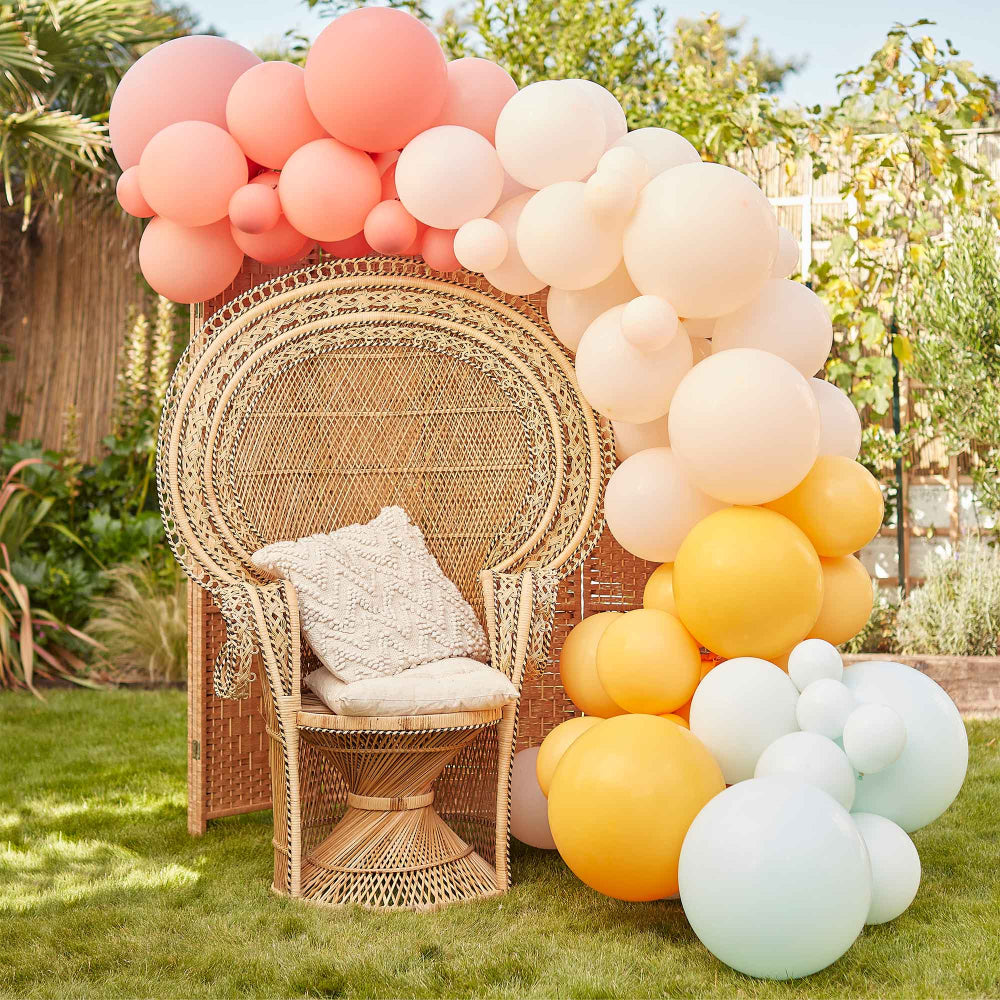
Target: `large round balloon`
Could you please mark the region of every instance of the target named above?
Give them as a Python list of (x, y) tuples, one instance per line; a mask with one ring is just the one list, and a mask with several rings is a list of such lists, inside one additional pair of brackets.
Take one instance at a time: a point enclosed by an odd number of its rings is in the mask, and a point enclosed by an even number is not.
[(771, 662), (751, 657), (739, 657), (721, 663), (702, 678), (692, 697), (689, 716), (691, 730), (706, 746), (720, 765), (727, 783), (732, 784), (752, 777), (757, 761), (766, 748), (781, 737), (797, 730), (796, 713), (797, 691), (787, 675)]
[(841, 389), (831, 383), (819, 378), (810, 378), (809, 384), (817, 400), (820, 412), (820, 434), (819, 455), (840, 455), (852, 460), (856, 459), (860, 451), (862, 436), (862, 426), (859, 412), (850, 399)]
[(137, 164), (148, 141), (168, 125), (187, 120), (205, 121), (224, 129), (226, 125), (226, 104), (232, 86), (243, 73), (262, 61), (253, 52), (225, 38), (206, 35), (190, 35), (168, 41), (153, 48), (132, 65), (118, 84), (111, 102), (109, 117), (109, 134), (114, 155), (122, 171)]
[(605, 514), (608, 529), (623, 548), (639, 558), (659, 562), (671, 562), (689, 531), (701, 520), (724, 506), (692, 485), (669, 448), (660, 447), (643, 450), (625, 460), (612, 475), (606, 487)]
[(684, 164), (701, 162), (700, 156), (694, 146), (682, 136), (668, 129), (655, 127), (646, 127), (629, 132), (614, 143), (614, 147), (624, 147), (633, 149), (644, 158), (651, 178), (675, 167)]
[(515, 839), (536, 848), (550, 850), (555, 848), (547, 817), (547, 802), (538, 781), (536, 771), (539, 747), (520, 750), (514, 755), (511, 781), (510, 804), (510, 832)]
[(550, 289), (546, 303), (547, 315), (554, 334), (566, 347), (575, 352), (585, 331), (598, 316), (615, 306), (625, 304), (639, 294), (628, 275), (623, 262), (609, 276), (593, 286), (578, 290), (568, 290), (555, 287)]
[(278, 190), (284, 214), (296, 229), (313, 239), (327, 241), (346, 239), (360, 232), (370, 211), (381, 199), (381, 184), (377, 169), (369, 156), (333, 138), (316, 140), (301, 147), (292, 154), (281, 171)]
[(324, 137), (326, 133), (313, 114), (306, 99), (304, 70), (298, 66), (284, 61), (267, 61), (251, 68), (238, 79), (230, 91), (226, 106), (226, 120), (228, 129), (246, 154), (257, 163), (273, 169), (280, 169), (296, 149), (310, 142)]
[(187, 226), (204, 226), (226, 217), (230, 199), (236, 190), (247, 183), (248, 173), (246, 158), (237, 143), (223, 128), (201, 121), (183, 121), (166, 127), (147, 143), (139, 163), (139, 179), (143, 195), (156, 214)]
[(621, 305), (612, 308), (597, 318), (588, 328), (578, 346), (576, 357), (576, 372), (581, 392), (594, 409), (613, 420), (639, 424), (654, 420), (667, 413), (676, 390), (692, 367), (693, 357), (690, 341), (682, 326), (671, 342), (662, 350), (650, 353), (639, 350), (626, 341), (621, 330), (621, 319), (625, 306)]
[(642, 293), (659, 295), (668, 300), (682, 317), (707, 318), (729, 314), (757, 297), (768, 278), (777, 248), (777, 224), (769, 202), (757, 186), (744, 175), (721, 164), (691, 163), (674, 167), (653, 178), (642, 191), (624, 238), (624, 256), (631, 278)]
[(686, 916), (698, 938), (718, 959), (746, 975), (783, 980), (812, 975), (835, 961), (848, 950), (863, 928), (872, 901), (872, 875), (865, 843), (847, 811), (826, 793), (795, 778), (778, 776), (751, 780), (728, 789), (708, 803), (689, 828), (681, 853), (679, 871), (680, 894)]
[(906, 745), (897, 760), (877, 773), (867, 774), (859, 781), (855, 809), (887, 817), (910, 833), (930, 823), (944, 812), (957, 796), (965, 777), (968, 761), (968, 744), (966, 730), (959, 712), (944, 690), (930, 678), (915, 669), (896, 662), (868, 660), (845, 669), (844, 681), (861, 705), (871, 703), (887, 705), (902, 717), (906, 730)]
[[(818, 458), (806, 476), (789, 492), (768, 502), (767, 506), (789, 518), (803, 530), (821, 556), (843, 556), (859, 550), (875, 537), (882, 523), (884, 511), (884, 500), (877, 480), (860, 464), (838, 455), (826, 455)], [(673, 427), (671, 423), (671, 436), (673, 440)]]
[[(642, 451), (653, 448), (669, 448), (668, 416), (665, 415), (655, 420), (640, 424), (633, 424), (621, 421), (611, 421), (614, 434), (616, 455), (620, 463), (628, 458)], [(694, 355), (695, 343), (692, 339), (692, 351)]]
[(833, 740), (813, 732), (802, 731), (788, 733), (780, 737), (763, 751), (755, 766), (754, 777), (759, 778), (781, 775), (797, 777), (826, 792), (848, 811), (852, 808), (855, 797), (855, 778), (854, 771), (844, 752)]
[(711, 514), (692, 527), (676, 555), (673, 574), (674, 598), (681, 620), (702, 645), (723, 657), (752, 656), (766, 659), (784, 654), (809, 634), (819, 614), (823, 596), (823, 579), (820, 561), (806, 535), (789, 520), (762, 508), (732, 507)]
[(487, 217), (501, 226), (507, 239), (508, 251), (502, 263), (497, 267), (484, 272), (484, 277), (493, 285), (501, 291), (517, 295), (526, 295), (540, 290), (545, 287), (545, 282), (531, 273), (525, 265), (517, 248), (517, 230), (519, 220), (525, 206), (535, 192), (527, 191), (499, 204)]
[(608, 718), (622, 714), (624, 710), (612, 700), (601, 683), (597, 672), (596, 655), (600, 640), (611, 623), (621, 615), (617, 612), (602, 612), (585, 618), (572, 628), (564, 641), (559, 659), (560, 678), (567, 696), (583, 712), (590, 716)]
[(503, 107), (517, 92), (517, 85), (505, 69), (490, 61), (482, 58), (465, 57), (447, 63), (447, 88), (445, 100), (433, 125), (458, 125), (476, 131), (492, 144), (494, 140), (497, 119)]
[(177, 303), (192, 303), (207, 300), (224, 290), (237, 276), (242, 266), (244, 254), (232, 239), (228, 218), (202, 227), (190, 228), (161, 217), (151, 220), (144, 230), (139, 247), (139, 264), (143, 275), (154, 291)]
[(799, 267), (800, 248), (793, 234), (783, 226), (778, 226), (778, 250), (771, 273), (771, 278), (789, 278)]
[(895, 919), (907, 909), (915, 897), (920, 884), (921, 864), (917, 849), (908, 835), (898, 825), (883, 817), (870, 813), (856, 812), (852, 817), (865, 842), (872, 868), (873, 890), (871, 903), (866, 924), (879, 924)]
[(594, 716), (582, 716), (568, 719), (555, 727), (547, 734), (539, 748), (536, 763), (536, 775), (543, 794), (547, 796), (551, 782), (557, 766), (567, 749), (579, 736), (604, 720)]
[(669, 427), (671, 447), (695, 484), (703, 491), (727, 503), (755, 505), (778, 499), (799, 484), (812, 468), (818, 452), (820, 432), (819, 407), (806, 379), (787, 361), (758, 349), (735, 349), (704, 359), (679, 383), (670, 408)]
[(570, 78), (566, 81), (582, 90), (601, 112), (605, 125), (605, 146), (611, 146), (627, 134), (627, 125), (625, 113), (619, 102), (609, 90), (601, 85), (589, 79)]
[(364, 7), (340, 15), (321, 32), (312, 45), (305, 65), (305, 86), (310, 109), (327, 132), (348, 146), (371, 152), (382, 152), (401, 148), (435, 122), (445, 102), (448, 78), (447, 65), (437, 38), (421, 21), (404, 11), (392, 8)]
[(564, 862), (588, 886), (615, 898), (637, 901), (660, 899), (676, 893), (678, 858), (685, 833), (699, 811), (725, 787), (721, 771), (705, 747), (689, 731), (666, 719), (648, 715), (627, 715), (607, 720), (580, 736), (566, 751), (555, 772), (549, 789), (548, 816), (553, 837)]
[(823, 639), (834, 645), (845, 643), (859, 634), (869, 620), (874, 602), (874, 592), (872, 582), (863, 564), (853, 555), (837, 557), (821, 557), (824, 583), (823, 603), (818, 617), (810, 632), (810, 637)]
[(715, 324), (712, 341), (713, 354), (739, 347), (757, 348), (782, 357), (809, 379), (823, 368), (832, 346), (833, 336), (832, 322), (826, 305), (813, 291), (803, 284), (785, 279), (773, 279), (766, 282), (756, 298), (735, 311), (720, 317)]

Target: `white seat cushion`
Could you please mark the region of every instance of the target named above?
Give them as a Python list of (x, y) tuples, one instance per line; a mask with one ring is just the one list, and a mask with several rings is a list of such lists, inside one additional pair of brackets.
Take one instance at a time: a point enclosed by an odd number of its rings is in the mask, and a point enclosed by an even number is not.
[(465, 657), (453, 657), (423, 664), (391, 677), (368, 678), (347, 683), (341, 681), (323, 667), (308, 674), (305, 683), (334, 713), (349, 716), (410, 716), (493, 709), (516, 700), (517, 690), (505, 675), (487, 665)]

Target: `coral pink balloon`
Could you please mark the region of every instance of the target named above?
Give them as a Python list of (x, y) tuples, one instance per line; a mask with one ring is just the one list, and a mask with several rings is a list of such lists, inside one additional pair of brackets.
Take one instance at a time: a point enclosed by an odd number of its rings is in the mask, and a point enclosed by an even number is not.
[(382, 152), (402, 147), (435, 121), (444, 103), (447, 87), (447, 64), (436, 37), (422, 22), (404, 11), (390, 8), (366, 7), (344, 13), (325, 28), (312, 45), (305, 67), (305, 90), (313, 114), (331, 135), (350, 146), (372, 152)]
[(333, 138), (315, 140), (298, 149), (288, 160), (280, 175), (278, 190), (284, 214), (296, 229), (313, 239), (327, 241), (346, 239), (362, 230), (367, 215), (381, 199), (381, 185), (377, 169), (369, 156)]
[(391, 166), (396, 163), (400, 155), (401, 150), (388, 150), (390, 151), (376, 153), (372, 154), (372, 159), (375, 164), (380, 176), (384, 176)]
[(388, 166), (381, 175), (381, 201), (387, 201), (397, 199), (399, 197), (395, 182), (396, 164), (395, 162)]
[(226, 289), (240, 272), (244, 255), (232, 238), (228, 218), (202, 227), (187, 227), (161, 217), (152, 219), (143, 233), (139, 248), (139, 263), (143, 275), (156, 292), (176, 302), (189, 304), (209, 299)]
[(390, 200), (381, 202), (372, 209), (365, 222), (364, 231), (365, 239), (375, 251), (387, 254), (401, 254), (412, 245), (417, 235), (417, 222), (406, 210), (399, 201)]
[(139, 182), (139, 168), (135, 166), (128, 169), (121, 174), (116, 186), (116, 197), (123, 210), (134, 217), (147, 218), (156, 214), (143, 196)]
[(266, 184), (259, 184), (251, 182), (237, 190), (230, 199), (228, 215), (235, 228), (246, 234), (257, 235), (270, 231), (276, 226), (281, 215), (280, 202), (275, 188)]
[(233, 224), (231, 234), (233, 239), (243, 252), (259, 262), (271, 265), (288, 264), (305, 256), (313, 246), (313, 242), (292, 227), (284, 216), (280, 216), (275, 226), (268, 231), (257, 234), (242, 232)]
[(454, 253), (454, 246), (455, 230), (443, 230), (429, 227), (424, 234), (421, 243), (420, 252), (428, 266), (434, 270), (442, 272), (450, 272), (460, 269), (461, 265)]
[(498, 65), (485, 59), (470, 57), (455, 60), (447, 64), (448, 83), (444, 103), (434, 125), (459, 125), (476, 131), (490, 142), (494, 143), (496, 122), (502, 108), (517, 91), (517, 85), (508, 73)]
[(204, 226), (223, 218), (228, 214), (229, 201), (237, 189), (249, 182), (246, 159), (235, 140), (219, 126), (200, 121), (186, 121), (169, 125), (150, 140), (143, 152), (139, 166), (139, 178), (143, 194), (156, 214), (187, 226)]
[(325, 136), (326, 132), (313, 115), (306, 99), (303, 69), (291, 63), (279, 61), (268, 61), (248, 69), (235, 83), (230, 91), (226, 106), (226, 119), (229, 131), (249, 157), (265, 167), (281, 168), (294, 151), (305, 144)]
[(361, 232), (342, 240), (334, 241), (321, 241), (319, 245), (325, 253), (333, 257), (346, 259), (367, 256), (373, 253), (373, 249), (368, 243), (363, 232)]
[(109, 122), (110, 139), (116, 159), (123, 170), (137, 164), (148, 141), (167, 126), (181, 121), (198, 120), (226, 128), (226, 103), (233, 84), (245, 71), (262, 62), (254, 53), (234, 42), (216, 36), (192, 35), (171, 40), (149, 51), (130, 68), (118, 85), (111, 103)]

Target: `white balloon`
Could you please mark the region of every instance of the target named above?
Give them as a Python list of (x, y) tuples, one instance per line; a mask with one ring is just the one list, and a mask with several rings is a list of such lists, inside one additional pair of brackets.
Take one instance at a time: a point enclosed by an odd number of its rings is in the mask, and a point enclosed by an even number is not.
[(764, 750), (757, 762), (753, 776), (759, 778), (780, 775), (795, 776), (821, 789), (838, 801), (849, 812), (855, 799), (855, 777), (854, 772), (844, 752), (830, 739), (814, 732), (792, 732), (781, 737)]
[(595, 285), (610, 276), (622, 261), (622, 222), (594, 211), (587, 204), (585, 184), (577, 181), (566, 181), (552, 184), (534, 194), (523, 207), (517, 227), (517, 245), (520, 256), (528, 270), (553, 287), (577, 290)]
[(508, 243), (508, 252), (500, 266), (483, 272), (486, 279), (498, 289), (509, 294), (524, 295), (538, 291), (545, 287), (546, 282), (531, 273), (525, 265), (518, 252), (516, 236), (519, 219), (524, 207), (535, 192), (528, 191), (497, 206), (488, 218), (498, 223), (505, 233)]
[(404, 147), (395, 165), (395, 187), (402, 206), (417, 220), (435, 228), (453, 230), (470, 220), (485, 216), (497, 206), (503, 186), (504, 172), (495, 149), (487, 139), (474, 130), (456, 125), (445, 125), (431, 128), (419, 134)]
[(603, 281), (588, 288), (577, 290), (551, 288), (546, 303), (548, 318), (554, 334), (566, 347), (575, 352), (584, 332), (596, 318), (616, 305), (624, 304), (639, 294), (622, 262), (610, 276)]
[(815, 638), (805, 640), (796, 645), (788, 656), (788, 674), (800, 692), (815, 681), (825, 677), (840, 682), (843, 677), (843, 661), (841, 655), (834, 645), (822, 639)]
[(700, 520), (724, 506), (694, 488), (678, 466), (669, 448), (659, 447), (641, 451), (625, 460), (614, 472), (607, 484), (605, 496), (605, 516), (608, 529), (623, 548), (639, 558), (660, 563), (673, 561), (685, 536)]
[(867, 703), (858, 706), (849, 716), (845, 722), (842, 738), (844, 749), (852, 765), (863, 777), (879, 772), (899, 759), (906, 745), (907, 733), (905, 724), (898, 712), (886, 705)]
[(662, 350), (676, 335), (679, 328), (679, 321), (676, 312), (667, 301), (656, 296), (639, 296), (626, 304), (622, 317), (622, 334), (633, 347), (648, 353)]
[(672, 131), (664, 128), (648, 127), (631, 131), (617, 140), (614, 145), (618, 147), (627, 147), (636, 150), (646, 162), (651, 178), (682, 164), (701, 162), (701, 158), (694, 146), (687, 139)]
[(639, 424), (654, 420), (667, 413), (676, 388), (691, 368), (693, 359), (689, 338), (682, 328), (663, 350), (650, 354), (639, 351), (625, 340), (621, 331), (621, 318), (625, 306), (616, 306), (599, 316), (588, 328), (577, 347), (576, 370), (580, 390), (593, 408), (610, 419)]
[(697, 364), (711, 355), (711, 343), (709, 339), (692, 337), (691, 340), (694, 364)]
[(801, 693), (797, 702), (796, 715), (800, 729), (823, 736), (830, 740), (841, 739), (847, 719), (857, 706), (854, 696), (844, 684), (832, 678), (820, 678), (807, 685)]
[(464, 267), (471, 271), (483, 272), (499, 267), (508, 253), (508, 241), (505, 231), (496, 221), (486, 218), (477, 218), (469, 221), (462, 225), (455, 234), (454, 245), (455, 256)]
[(722, 316), (717, 320), (713, 334), (713, 354), (736, 348), (755, 348), (775, 354), (789, 362), (808, 379), (823, 367), (832, 347), (833, 333), (829, 311), (821, 299), (805, 285), (784, 279), (773, 279), (766, 282), (755, 299), (735, 311)]
[(798, 269), (800, 252), (798, 244), (793, 234), (783, 226), (778, 226), (778, 250), (771, 273), (771, 278), (787, 278)]
[(759, 757), (767, 747), (780, 737), (797, 730), (795, 707), (798, 695), (794, 685), (781, 669), (768, 661), (751, 657), (740, 657), (721, 663), (708, 673), (696, 688), (690, 707), (690, 731), (702, 741), (721, 767), (727, 784), (733, 784), (752, 777)]
[(679, 861), (679, 890), (686, 917), (702, 943), (720, 960), (748, 976), (789, 979), (811, 975), (834, 962), (846, 952), (863, 928), (872, 900), (871, 870), (864, 842), (849, 814), (831, 796), (795, 778), (769, 777), (744, 782), (719, 793), (697, 814), (684, 839)]
[(643, 294), (657, 294), (670, 301), (682, 317), (711, 318), (730, 313), (756, 298), (769, 276), (777, 245), (777, 224), (769, 202), (757, 186), (741, 173), (719, 164), (688, 163), (660, 173), (643, 188), (624, 236), (624, 260), (634, 283)]
[(647, 449), (669, 447), (668, 419), (665, 415), (655, 420), (641, 424), (632, 424), (620, 421), (611, 421), (615, 439), (616, 455), (620, 463), (627, 458)]
[(873, 886), (871, 903), (866, 923), (874, 925), (893, 920), (904, 912), (914, 900), (920, 884), (921, 866), (919, 855), (911, 839), (901, 827), (884, 817), (869, 813), (854, 813), (852, 817), (865, 843), (870, 859)]
[(820, 412), (820, 436), (819, 455), (839, 455), (855, 460), (860, 452), (862, 436), (862, 427), (860, 415), (848, 396), (838, 387), (820, 378), (810, 378), (809, 384), (817, 400)]
[(504, 169), (516, 180), (529, 188), (538, 189), (560, 181), (582, 180), (592, 172), (607, 144), (603, 111), (583, 88), (569, 81), (548, 80), (531, 84), (511, 97), (501, 111), (496, 124), (495, 145)]
[(874, 774), (866, 774), (858, 783), (856, 807), (859, 811), (876, 813), (892, 820), (909, 833), (919, 829), (941, 815), (955, 799), (964, 781), (968, 762), (968, 744), (966, 730), (959, 712), (944, 690), (931, 679), (916, 669), (892, 661), (865, 661), (846, 668), (843, 679), (860, 704), (873, 703), (888, 705), (902, 717), (907, 734), (906, 745), (897, 761)]
[(571, 78), (564, 81), (581, 89), (595, 105), (600, 112), (604, 121), (606, 134), (605, 142), (608, 147), (627, 133), (627, 126), (625, 112), (613, 94), (603, 86), (589, 79)]

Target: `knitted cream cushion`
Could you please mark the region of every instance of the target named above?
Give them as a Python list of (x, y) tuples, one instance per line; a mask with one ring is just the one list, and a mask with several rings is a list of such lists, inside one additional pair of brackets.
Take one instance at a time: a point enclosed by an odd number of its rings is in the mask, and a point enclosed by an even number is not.
[(349, 526), (327, 534), (274, 543), (252, 554), (253, 563), (291, 581), (297, 593), (303, 634), (322, 663), (343, 682), (394, 675), (426, 662), (455, 656), (488, 657), (485, 634), (473, 610), (453, 582), (446, 577), (427, 548), (422, 534), (400, 507), (386, 507), (369, 524)]
[(517, 693), (512, 683), (504, 674), (480, 662), (460, 656), (426, 663), (394, 676), (369, 678), (345, 684), (323, 668), (306, 675), (305, 682), (334, 713), (349, 716), (406, 716), (494, 709), (516, 700)]

